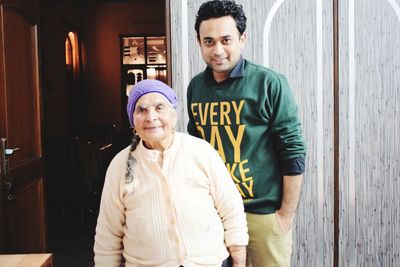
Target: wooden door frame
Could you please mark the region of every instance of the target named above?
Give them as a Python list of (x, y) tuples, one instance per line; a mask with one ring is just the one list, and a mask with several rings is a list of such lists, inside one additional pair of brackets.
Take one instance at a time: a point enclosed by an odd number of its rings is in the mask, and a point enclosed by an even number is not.
[(333, 261), (334, 267), (339, 267), (339, 256), (340, 216), (340, 195), (339, 172), (340, 171), (339, 166), (340, 162), (339, 139), (339, 120), (340, 116), (339, 105), (339, 37), (339, 0), (333, 0), (333, 90), (334, 104), (333, 102), (334, 130), (333, 134), (334, 138), (333, 142), (334, 146), (334, 167), (334, 179), (333, 183), (334, 189), (333, 207), (334, 217), (334, 226)]
[[(0, 131), (1, 137), (18, 140), (18, 137), (12, 135), (19, 131), (12, 131), (19, 128), (10, 126), (8, 110), (14, 103), (15, 97), (9, 102), (9, 95), (12, 90), (9, 79), (13, 80), (19, 68), (11, 67), (11, 72), (7, 73), (8, 69), (6, 62), (12, 62), (13, 56), (7, 54), (7, 48), (13, 47), (13, 40), (6, 40), (6, 34), (10, 34), (14, 24), (7, 25), (6, 16), (12, 18), (16, 15), (23, 21), (26, 32), (21, 33), (31, 45), (24, 48), (30, 57), (28, 69), (30, 73), (28, 84), (31, 88), (29, 101), (30, 113), (29, 121), (32, 122), (33, 127), (29, 124), (30, 130), (33, 135), (27, 153), (10, 159), (10, 169), (6, 176), (2, 175), (0, 182), (0, 195), (1, 199), (0, 212), (2, 218), (0, 222), (0, 251), (9, 253), (22, 252), (44, 252), (47, 244), (46, 231), (46, 219), (43, 170), (42, 147), (42, 114), (40, 82), (38, 32), (37, 23), (39, 19), (38, 5), (39, 1), (20, 0), (16, 1), (2, 1), (0, 7), (1, 16), (0, 23), (0, 63), (0, 82), (2, 89), (0, 93), (0, 117), (2, 126)], [(36, 231), (30, 240), (26, 235), (19, 239), (11, 235), (20, 229), (19, 223), (25, 224), (26, 220), (13, 215), (22, 214), (27, 218), (37, 218), (38, 224), (32, 224)], [(15, 198), (12, 203), (7, 203), (6, 194), (12, 196), (13, 191), (7, 192), (3, 191), (3, 182), (10, 177), (14, 178), (12, 186), (16, 195), (21, 194), (26, 198)], [(26, 211), (22, 208), (30, 207), (34, 202), (40, 210), (32, 209)], [(15, 245), (20, 251), (9, 250)], [(12, 216), (4, 217), (9, 211)], [(22, 84), (19, 88), (23, 88), (27, 84)], [(11, 233), (6, 231), (11, 227)], [(19, 246), (24, 243), (27, 246)], [(25, 151), (22, 146), (21, 152)], [(32, 201), (23, 202), (27, 199)]]
[(171, 50), (172, 46), (171, 45), (171, 25), (170, 18), (171, 20), (170, 10), (171, 0), (166, 0), (165, 3), (165, 32), (167, 47), (167, 82), (171, 87), (172, 85), (172, 69)]
[[(0, 5), (0, 62), (4, 62), (4, 51), (3, 20), (3, 5)], [(0, 120), (1, 122), (5, 121), (6, 117), (6, 107), (5, 90), (0, 90)], [(5, 225), (3, 225), (3, 220), (0, 220), (0, 251), (4, 251), (5, 247), (4, 248), (5, 242)], [(0, 69), (0, 87), (5, 88), (5, 72), (3, 64), (1, 64)], [(0, 199), (4, 199), (3, 194), (3, 179), (1, 174), (0, 176)], [(7, 131), (4, 127), (0, 127), (0, 137), (6, 136), (6, 131)], [(0, 215), (4, 215), (3, 205), (0, 205)], [(0, 201), (1, 204), (4, 203)]]

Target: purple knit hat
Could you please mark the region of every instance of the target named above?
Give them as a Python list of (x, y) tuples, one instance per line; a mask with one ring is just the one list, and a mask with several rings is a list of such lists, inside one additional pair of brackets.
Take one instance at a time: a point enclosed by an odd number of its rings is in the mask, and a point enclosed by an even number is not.
[(129, 120), (131, 126), (134, 127), (133, 114), (136, 104), (139, 98), (144, 95), (150, 93), (159, 93), (166, 97), (176, 110), (178, 105), (177, 97), (175, 91), (171, 87), (164, 83), (158, 80), (147, 79), (141, 81), (135, 85), (134, 85), (129, 94), (127, 106), (127, 112)]

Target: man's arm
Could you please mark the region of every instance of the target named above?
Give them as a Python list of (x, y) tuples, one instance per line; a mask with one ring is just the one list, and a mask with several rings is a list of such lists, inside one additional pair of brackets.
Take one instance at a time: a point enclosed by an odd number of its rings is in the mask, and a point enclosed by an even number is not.
[(285, 175), (283, 178), (283, 192), (281, 208), (275, 212), (280, 226), (283, 233), (288, 232), (294, 220), (295, 215), (299, 200), (300, 193), (303, 179), (303, 175), (301, 173), (300, 175), (290, 176)]

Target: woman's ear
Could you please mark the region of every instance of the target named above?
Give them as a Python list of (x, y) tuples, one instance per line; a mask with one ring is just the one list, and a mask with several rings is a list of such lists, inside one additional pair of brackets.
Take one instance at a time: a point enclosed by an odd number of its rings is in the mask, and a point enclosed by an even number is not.
[(178, 118), (177, 110), (175, 109), (173, 109), (172, 113), (173, 119), (172, 123), (174, 130), (176, 127), (176, 126)]

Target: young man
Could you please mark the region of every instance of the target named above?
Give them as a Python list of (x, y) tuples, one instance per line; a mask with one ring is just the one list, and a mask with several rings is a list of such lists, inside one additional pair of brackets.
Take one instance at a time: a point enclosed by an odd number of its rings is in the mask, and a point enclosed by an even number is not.
[(302, 135), (297, 106), (285, 77), (271, 70), (243, 59), (241, 55), (247, 36), (246, 31), (246, 18), (241, 5), (237, 5), (234, 1), (216, 1), (204, 2), (198, 11), (195, 27), (202, 56), (207, 65), (207, 69), (194, 77), (189, 84), (187, 96), (189, 115), (188, 133), (209, 141), (222, 157), (243, 199), (247, 217), (250, 239), (247, 249), (248, 257), (248, 266), (258, 267), (269, 266), (289, 266), (292, 250), (292, 228), (299, 197), (304, 169), (304, 159), (306, 150)]

